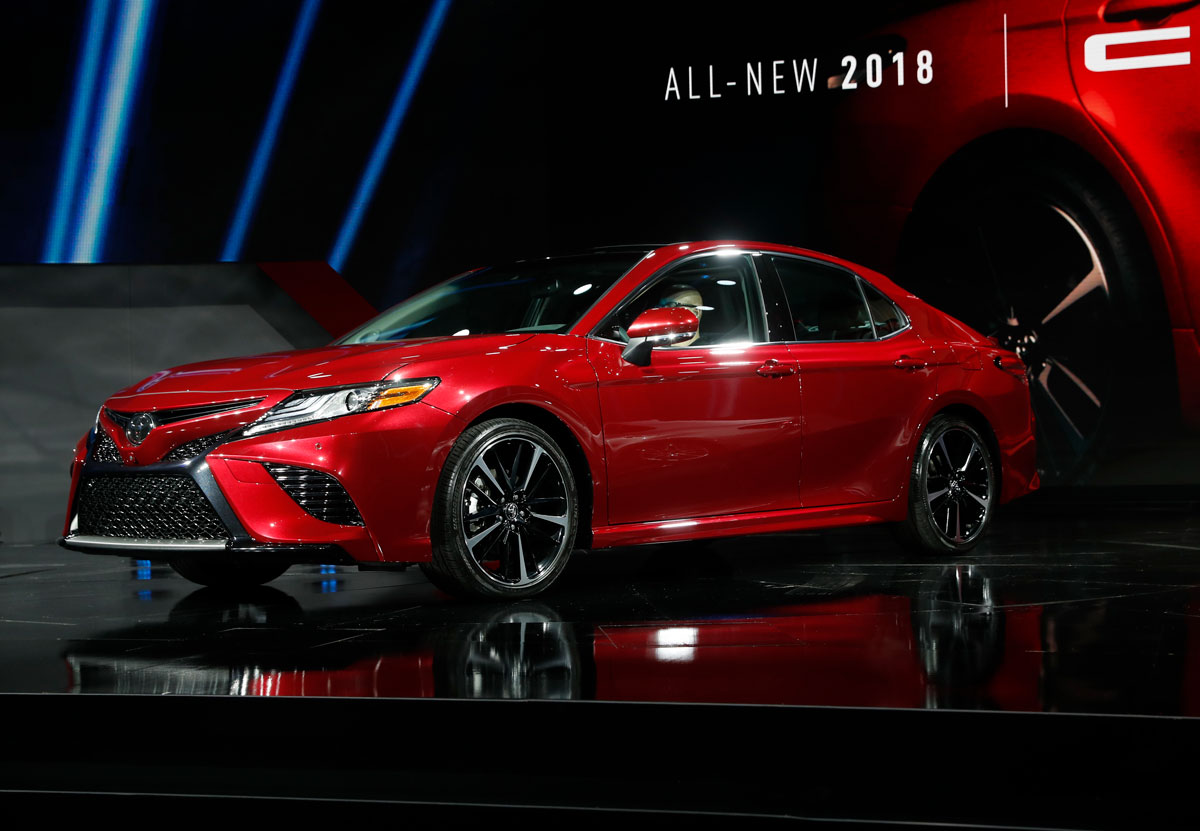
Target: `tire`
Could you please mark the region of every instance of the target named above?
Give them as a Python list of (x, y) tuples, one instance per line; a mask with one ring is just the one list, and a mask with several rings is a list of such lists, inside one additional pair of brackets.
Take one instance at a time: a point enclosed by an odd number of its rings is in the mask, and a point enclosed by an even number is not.
[(290, 564), (276, 561), (254, 562), (249, 563), (220, 557), (205, 557), (201, 558), (180, 558), (170, 562), (171, 567), (185, 579), (206, 586), (223, 589), (242, 588), (261, 585), (279, 577), (288, 569)]
[(961, 553), (972, 549), (985, 532), (994, 512), (999, 482), (995, 461), (986, 441), (971, 423), (959, 417), (943, 414), (933, 417), (921, 437), (914, 458), (909, 487), (908, 517), (900, 529), (901, 538), (912, 547), (938, 555)]
[(1038, 462), (1044, 484), (1084, 481), (1098, 462), (1118, 447), (1120, 436), (1137, 434), (1129, 425), (1140, 413), (1171, 405), (1167, 392), (1175, 389), (1173, 359), (1159, 275), (1137, 218), (1118, 186), (1099, 164), (1049, 143), (1032, 140), (979, 151), (949, 164), (926, 188), (907, 223), (897, 263), (897, 280), (930, 303), (1019, 353), (1029, 368), (1032, 403), (1037, 420)]
[(518, 419), (504, 418), (487, 421), (467, 429), (452, 448), (440, 478), (432, 517), (433, 559), (422, 568), (437, 588), (458, 596), (514, 599), (536, 595), (550, 586), (564, 570), (574, 544), (578, 520), (578, 496), (570, 462), (553, 438), (538, 426)]

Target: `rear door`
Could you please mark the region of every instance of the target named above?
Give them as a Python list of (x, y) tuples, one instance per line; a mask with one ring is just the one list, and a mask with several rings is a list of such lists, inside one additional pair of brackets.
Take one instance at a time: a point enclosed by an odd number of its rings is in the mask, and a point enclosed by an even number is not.
[(815, 507), (890, 500), (899, 495), (910, 472), (910, 454), (921, 414), (934, 393), (935, 354), (913, 330), (903, 311), (868, 283), (844, 268), (801, 257), (772, 255), (767, 259), (783, 287), (795, 335), (788, 351), (798, 367), (804, 400), (804, 417), (800, 485), (802, 506)]

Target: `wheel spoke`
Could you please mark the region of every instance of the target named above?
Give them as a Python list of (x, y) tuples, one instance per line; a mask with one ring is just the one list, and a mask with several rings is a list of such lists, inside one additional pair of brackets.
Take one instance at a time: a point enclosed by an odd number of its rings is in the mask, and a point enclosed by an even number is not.
[(928, 494), (928, 500), (931, 507), (934, 501), (944, 496), (949, 492), (949, 488), (947, 487)]
[(981, 497), (964, 487), (963, 492), (965, 493), (986, 510), (989, 504), (987, 497)]
[(1065, 409), (1055, 397), (1049, 386), (1049, 376), (1055, 365), (1047, 362), (1042, 370), (1036, 377), (1036, 381), (1041, 388), (1045, 397), (1053, 407), (1055, 413), (1064, 425), (1070, 429), (1081, 441), (1084, 437), (1082, 431), (1077, 427)]
[(1050, 356), (1047, 360), (1047, 365), (1052, 365), (1059, 370), (1088, 398), (1098, 407), (1103, 407), (1099, 398), (1078, 376), (1069, 369), (1060, 361)]
[(519, 569), (518, 584), (523, 585), (529, 582), (529, 575), (527, 569), (521, 533), (516, 533), (517, 547), (517, 558)]
[(474, 554), (474, 550), (477, 544), (494, 531), (503, 525), (498, 519), (497, 521), (487, 527), (487, 528), (471, 537), (467, 538), (465, 542), (469, 550)]
[(535, 445), (532, 458), (528, 466), (522, 485), (522, 489), (528, 494), (529, 488), (535, 471), (541, 459), (544, 454), (540, 446)]
[(944, 434), (938, 438), (936, 446), (940, 450), (947, 469), (948, 470), (953, 470), (954, 466), (947, 448), (944, 441)]
[(531, 524), (526, 524), (525, 530), (538, 537), (555, 545), (559, 543), (559, 539), (556, 535), (546, 531)]
[(473, 512), (469, 513), (467, 517), (467, 521), (477, 521), (494, 517), (498, 515), (501, 509), (497, 506), (491, 506), (489, 507), (482, 507)]
[(502, 460), (497, 456), (498, 462), (500, 462), (502, 475), (504, 476), (508, 490), (510, 493), (516, 490), (521, 468), (521, 461), (524, 450), (526, 446), (524, 442), (516, 442), (516, 447), (511, 466), (508, 470), (504, 470)]
[(507, 492), (505, 487), (501, 485), (487, 465), (483, 463), (483, 454), (475, 461), (473, 469), (477, 469), (484, 474), (486, 478), (496, 489), (499, 494), (503, 494)]
[(1103, 267), (1094, 246), (1089, 238), (1072, 218), (1056, 206), (1051, 206), (1072, 228), (1087, 248), (1091, 261), (1091, 270), (1082, 279), (1041, 321), (1044, 325), (1070, 307), (1083, 297), (1098, 289), (1103, 289), (1107, 294), (1107, 287)]
[(485, 489), (481, 487), (469, 478), (466, 482), (466, 487), (470, 488), (475, 493), (488, 501), (493, 506), (499, 506), (496, 501)]
[(476, 561), (481, 563), (487, 560), (504, 538), (505, 534), (496, 534), (489, 538), (483, 545), (481, 551), (471, 553)]
[(959, 469), (960, 472), (965, 473), (974, 455), (977, 446), (972, 442), (966, 459), (963, 464)]
[(537, 493), (546, 479), (550, 472), (555, 467), (552, 465), (543, 465), (540, 473), (538, 473), (536, 480), (532, 484), (528, 484), (525, 488), (525, 493), (530, 494)]
[(537, 513), (531, 511), (530, 516), (546, 522), (552, 523), (566, 529), (568, 522), (567, 516), (555, 516)]

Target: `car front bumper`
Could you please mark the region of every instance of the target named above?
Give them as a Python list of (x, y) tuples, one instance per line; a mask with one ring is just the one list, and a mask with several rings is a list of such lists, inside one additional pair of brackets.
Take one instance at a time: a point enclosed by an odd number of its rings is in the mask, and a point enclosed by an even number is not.
[[(67, 523), (61, 545), (74, 550), (167, 560), (177, 557), (222, 556), (270, 557), (293, 562), (417, 562), (430, 559), (429, 523), (435, 488), (442, 463), (462, 425), (450, 414), (421, 403), (391, 410), (361, 414), (232, 441), (189, 460), (135, 465), (96, 461), (89, 439), (79, 444), (74, 465)], [(301, 468), (333, 478), (356, 508), (362, 524), (325, 521), (304, 508), (269, 472), (267, 463)]]

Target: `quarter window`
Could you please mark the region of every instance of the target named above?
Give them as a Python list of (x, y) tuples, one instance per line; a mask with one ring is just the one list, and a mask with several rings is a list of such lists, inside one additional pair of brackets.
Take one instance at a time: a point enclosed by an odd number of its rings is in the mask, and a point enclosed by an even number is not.
[(871, 316), (855, 275), (842, 269), (805, 259), (775, 256), (771, 259), (783, 286), (798, 341), (846, 341), (872, 339), (875, 335)]
[(872, 285), (863, 280), (861, 284), (878, 337), (882, 337), (906, 328), (909, 324), (908, 318), (899, 307)]

